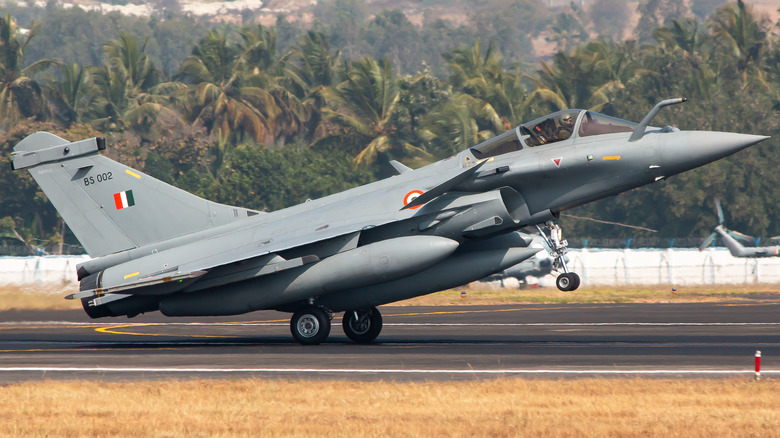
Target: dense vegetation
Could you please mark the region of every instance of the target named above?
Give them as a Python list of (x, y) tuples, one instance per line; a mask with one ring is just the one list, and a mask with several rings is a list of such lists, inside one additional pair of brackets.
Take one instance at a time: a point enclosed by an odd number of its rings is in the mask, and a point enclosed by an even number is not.
[[(0, 153), (7, 166), (12, 147), (28, 134), (44, 129), (70, 140), (102, 135), (108, 139), (108, 155), (182, 188), (217, 201), (258, 209), (274, 210), (391, 175), (390, 158), (417, 167), (448, 156), (547, 112), (567, 108), (590, 109), (637, 121), (660, 99), (685, 95), (690, 102), (664, 110), (653, 124), (770, 135), (774, 138), (730, 158), (656, 184), (572, 210), (571, 214), (653, 228), (661, 238), (705, 236), (715, 224), (712, 197), (722, 198), (730, 227), (758, 236), (780, 234), (780, 155), (777, 151), (780, 126), (780, 42), (776, 25), (741, 2), (718, 6), (715, 0), (693, 0), (690, 11), (673, 0), (649, 0), (639, 5), (640, 23), (630, 40), (613, 24), (628, 11), (623, 0), (595, 0), (587, 11), (573, 6), (553, 10), (534, 0), (475, 2), (466, 27), (434, 18), (417, 27), (399, 10), (383, 10), (371, 15), (358, 0), (320, 1), (315, 22), (307, 28), (280, 16), (275, 26), (211, 24), (168, 11), (147, 19), (61, 8), (52, 2), (44, 9), (8, 6), (0, 20)], [(4, 171), (0, 174), (0, 234), (6, 242), (22, 240), (32, 246), (55, 245), (75, 241), (27, 173)], [(563, 217), (561, 222), (570, 238), (648, 237), (649, 233)], [(558, 49), (550, 58), (538, 59), (530, 42), (543, 36)]]

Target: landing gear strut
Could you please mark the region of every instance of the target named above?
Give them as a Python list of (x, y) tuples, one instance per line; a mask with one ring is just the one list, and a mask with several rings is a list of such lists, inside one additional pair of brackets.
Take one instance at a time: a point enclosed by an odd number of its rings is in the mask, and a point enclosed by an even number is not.
[(562, 239), (562, 231), (559, 225), (555, 222), (551, 220), (545, 223), (545, 227), (548, 231), (549, 237), (537, 223), (536, 227), (543, 238), (550, 248), (550, 255), (555, 258), (554, 269), (564, 271), (556, 278), (556, 285), (560, 291), (574, 291), (580, 286), (580, 278), (575, 272), (570, 272), (566, 264), (565, 258), (568, 242)]
[(359, 343), (370, 343), (378, 336), (382, 329), (383, 320), (381, 314), (375, 306), (370, 308), (356, 311), (346, 311), (343, 317), (342, 323), (345, 334), (353, 341)]

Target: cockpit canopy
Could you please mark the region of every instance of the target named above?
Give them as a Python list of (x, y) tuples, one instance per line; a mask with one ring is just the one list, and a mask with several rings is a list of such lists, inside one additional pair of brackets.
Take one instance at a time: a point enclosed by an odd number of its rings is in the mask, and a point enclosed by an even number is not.
[(543, 117), (521, 125), (518, 129), (521, 137), (526, 136), (525, 143), (530, 147), (551, 143), (568, 139), (572, 136), (576, 122), (581, 110), (564, 110)]
[(481, 159), (521, 150), (526, 147), (535, 147), (567, 140), (573, 137), (585, 137), (595, 135), (633, 132), (638, 124), (591, 111), (576, 109), (569, 109), (556, 112), (523, 124), (512, 130), (484, 142), (471, 149), (477, 159)]

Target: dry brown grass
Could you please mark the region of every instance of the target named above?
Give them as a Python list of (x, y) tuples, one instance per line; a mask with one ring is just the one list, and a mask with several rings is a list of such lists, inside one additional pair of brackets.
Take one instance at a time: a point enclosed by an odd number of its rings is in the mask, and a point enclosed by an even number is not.
[(45, 286), (47, 287), (33, 285), (25, 286), (15, 286), (3, 285), (0, 289), (0, 310), (56, 310), (77, 309), (81, 308), (81, 303), (77, 300), (65, 300), (64, 296), (78, 291), (78, 285), (73, 284), (64, 286)]
[(750, 300), (758, 298), (780, 299), (780, 285), (776, 284), (692, 286), (685, 287), (666, 285), (616, 287), (612, 286), (586, 287), (573, 292), (562, 292), (553, 287), (520, 289), (504, 288), (488, 288), (482, 283), (475, 283), (470, 287), (448, 290), (395, 303), (392, 305), (448, 305), (531, 304), (606, 303), (673, 303), (733, 301)]
[[(473, 283), (472, 287), (453, 289), (398, 302), (392, 305), (461, 305), (520, 304), (546, 303), (555, 304), (578, 303), (649, 303), (734, 301), (754, 299), (758, 296), (780, 299), (780, 285), (774, 284), (694, 286), (688, 287), (677, 287), (674, 292), (670, 285), (583, 288), (574, 292), (562, 292), (553, 287), (520, 289), (490, 287), (483, 283)], [(80, 309), (81, 305), (79, 300), (64, 300), (65, 295), (78, 291), (75, 285), (51, 288), (8, 286), (0, 287), (0, 310), (53, 310)], [(461, 292), (466, 291), (465, 300)]]
[(502, 379), (470, 382), (422, 383), (259, 380), (204, 380), (119, 383), (91, 382), (30, 382), (0, 387), (0, 436), (138, 436), (185, 437), (202, 436), (522, 436), (685, 436), (689, 437), (776, 436), (780, 430), (780, 381), (753, 382), (747, 378), (724, 380), (589, 379), (557, 380)]

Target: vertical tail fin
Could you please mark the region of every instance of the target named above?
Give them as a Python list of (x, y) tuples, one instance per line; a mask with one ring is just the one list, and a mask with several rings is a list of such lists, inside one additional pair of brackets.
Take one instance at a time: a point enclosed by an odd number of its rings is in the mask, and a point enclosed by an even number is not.
[(94, 138), (71, 143), (48, 132), (38, 132), (27, 137), (14, 148), (12, 163), (14, 169), (27, 169), (90, 255), (96, 257), (125, 250), (160, 241), (252, 216), (258, 212), (207, 201), (98, 154), (105, 146), (103, 138)]

